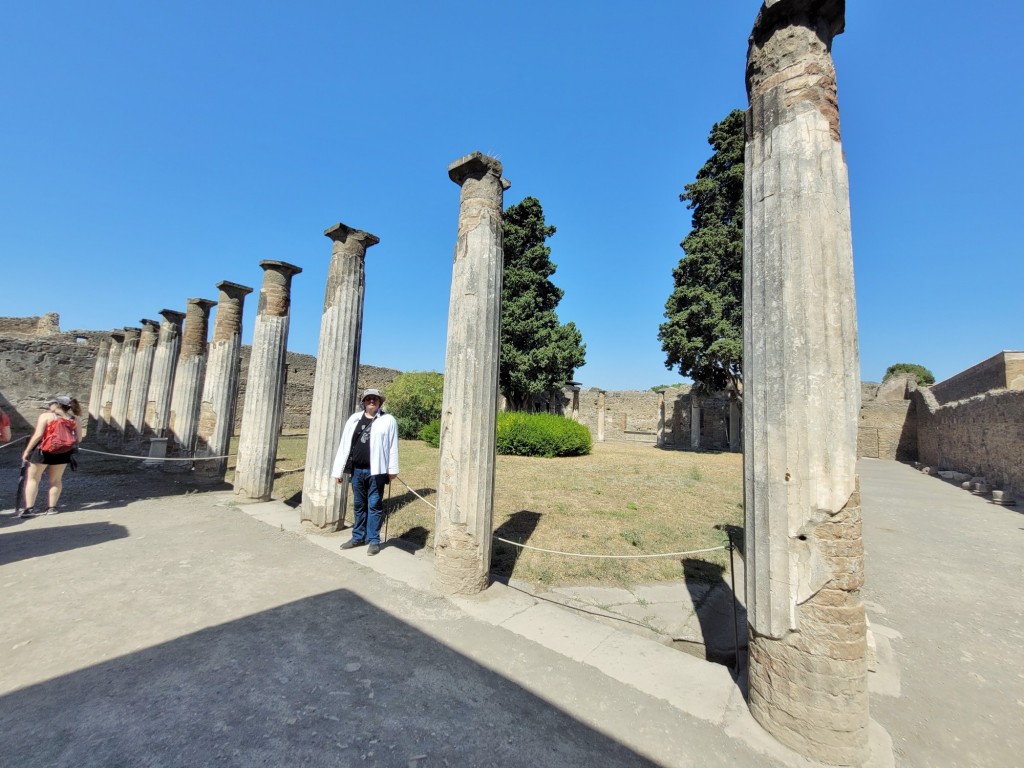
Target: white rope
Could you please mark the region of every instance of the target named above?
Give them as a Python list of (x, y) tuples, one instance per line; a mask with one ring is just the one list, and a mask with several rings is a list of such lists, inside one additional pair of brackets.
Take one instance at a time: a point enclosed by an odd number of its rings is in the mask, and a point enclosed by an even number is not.
[[(729, 549), (725, 545), (719, 547), (680, 552), (657, 554), (631, 555), (610, 555), (575, 553), (567, 552), (536, 547), (512, 541), (493, 535), (494, 539), (520, 548), (553, 554), (557, 554), (565, 556), (604, 559), (641, 559), (671, 557), (675, 557), (719, 551)], [(436, 511), (436, 506), (427, 501), (400, 477), (396, 477), (411, 493)]]
[(16, 439), (18, 440), (13, 440), (3, 445), (0, 445), (0, 450), (11, 446), (26, 440), (30, 437), (26, 435), (21, 438)]
[(232, 454), (220, 456), (209, 456), (185, 458), (167, 457), (160, 458), (156, 457), (120, 454), (94, 450), (90, 449), (80, 448), (79, 451), (100, 455), (148, 461), (185, 461), (190, 462), (206, 460), (213, 460), (230, 458), (238, 455)]

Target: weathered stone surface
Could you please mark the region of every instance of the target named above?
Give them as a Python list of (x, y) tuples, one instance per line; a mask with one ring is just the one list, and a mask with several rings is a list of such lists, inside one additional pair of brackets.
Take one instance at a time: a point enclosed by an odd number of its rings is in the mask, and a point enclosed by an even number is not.
[(264, 272), (250, 357), (234, 482), (234, 493), (245, 498), (266, 500), (271, 497), (274, 475), (274, 467), (284, 408), (285, 371), (289, 322), (291, 278), (302, 271), (299, 267), (281, 261), (261, 261), (260, 265)]
[(457, 242), (454, 253), (441, 424), (439, 472), (435, 532), (435, 573), (437, 588), (448, 594), (476, 593), (486, 587), (489, 576), (493, 528), (493, 508), (501, 294), (503, 269), (502, 230), (503, 191), (510, 185), (501, 175), (503, 165), (495, 159), (476, 152), (452, 162), (448, 176), (461, 187)]
[(92, 434), (96, 430), (101, 411), (101, 402), (106, 371), (110, 353), (111, 339), (107, 337), (100, 340), (97, 349), (93, 376), (88, 405), (88, 417), (86, 435)]
[(329, 268), (320, 331), (302, 495), (301, 519), (321, 528), (334, 529), (339, 524), (341, 507), (346, 497), (346, 486), (335, 482), (331, 476), (331, 468), (345, 420), (355, 411), (357, 400), (357, 381), (365, 287), (365, 258), (367, 249), (380, 241), (377, 236), (339, 223), (324, 232), (332, 241), (332, 256)]
[(145, 417), (145, 433), (160, 437), (166, 437), (168, 433), (173, 385), (177, 362), (180, 353), (182, 330), (185, 313), (163, 308), (160, 312), (164, 319), (161, 323), (155, 352)]
[(156, 320), (141, 319), (142, 328), (137, 347), (133, 374), (131, 380), (125, 429), (125, 438), (131, 440), (137, 439), (143, 434), (148, 395), (156, 346), (159, 335), (159, 324)]
[(750, 630), (749, 702), (754, 717), (779, 740), (811, 758), (844, 765), (862, 765), (868, 754), (865, 617), (858, 590), (863, 582), (863, 557), (856, 466), (860, 389), (847, 174), (841, 146), (835, 76), (830, 54), (832, 37), (844, 28), (844, 2), (828, 0), (769, 0), (762, 8), (751, 35), (747, 64), (748, 96), (744, 236), (744, 462), (747, 607)]
[(103, 435), (110, 427), (111, 412), (114, 395), (114, 391), (121, 359), (124, 337), (123, 332), (112, 332), (110, 336), (110, 348), (100, 403), (99, 416), (97, 422), (97, 435)]
[(197, 459), (196, 470), (207, 475), (222, 477), (226, 471), (228, 450), (235, 423), (235, 408), (237, 399), (244, 300), (253, 288), (222, 280), (218, 285), (219, 297), (212, 338), (207, 351), (207, 362), (199, 411), (195, 455)]
[[(201, 390), (205, 372), (210, 309), (218, 302), (199, 298), (189, 298), (187, 304), (180, 351), (175, 372), (168, 427), (169, 435), (172, 439), (169, 444), (169, 455), (180, 457), (191, 456), (195, 446)], [(164, 470), (177, 471), (187, 467), (182, 461), (165, 464)]]

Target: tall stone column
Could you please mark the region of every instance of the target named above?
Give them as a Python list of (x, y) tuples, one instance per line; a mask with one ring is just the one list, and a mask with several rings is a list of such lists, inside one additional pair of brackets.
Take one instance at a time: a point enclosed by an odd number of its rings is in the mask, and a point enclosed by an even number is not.
[(658, 393), (658, 399), (657, 412), (658, 416), (657, 425), (657, 434), (656, 443), (657, 447), (663, 447), (665, 443), (665, 395), (663, 391)]
[(598, 392), (597, 409), (597, 442), (604, 442), (605, 438), (606, 401), (606, 396), (604, 390)]
[(160, 312), (164, 319), (161, 323), (154, 358), (145, 416), (145, 432), (156, 437), (167, 437), (174, 377), (181, 346), (182, 326), (185, 317), (185, 313), (163, 308)]
[(740, 452), (742, 448), (742, 430), (741, 407), (740, 403), (736, 398), (731, 397), (729, 403), (729, 450), (732, 452)]
[(699, 397), (692, 389), (690, 395), (690, 448), (697, 451), (700, 447), (701, 426), (700, 424), (701, 412), (701, 405)]
[(111, 429), (119, 438), (123, 437), (127, 420), (128, 405), (131, 383), (135, 366), (135, 359), (141, 333), (141, 328), (124, 327), (124, 338), (119, 366), (112, 397), (112, 403), (110, 423)]
[[(207, 350), (207, 341), (210, 309), (218, 302), (199, 298), (189, 298), (187, 304), (180, 352), (175, 370), (168, 429), (171, 439), (168, 452), (183, 457), (192, 455), (196, 438), (201, 389), (204, 378)], [(179, 470), (183, 468), (182, 462), (164, 464), (164, 469)]]
[(310, 424), (302, 496), (301, 519), (321, 528), (334, 529), (339, 524), (341, 507), (346, 497), (346, 486), (335, 482), (330, 473), (345, 421), (356, 409), (358, 371), (365, 286), (365, 251), (380, 241), (375, 235), (338, 223), (324, 232), (333, 242), (321, 324), (310, 417)]
[(283, 413), (287, 344), (290, 316), (290, 294), (292, 277), (303, 270), (287, 262), (264, 260), (259, 263), (264, 270), (248, 371), (234, 482), (235, 494), (250, 499), (270, 500), (273, 484), (275, 463)]
[(144, 422), (155, 351), (159, 333), (159, 324), (156, 320), (141, 319), (142, 328), (135, 357), (135, 366), (131, 381), (125, 435), (129, 439), (135, 439), (141, 436), (144, 430)]
[[(234, 428), (240, 366), (242, 320), (245, 297), (254, 290), (250, 287), (223, 280), (216, 285), (220, 292), (212, 339), (208, 345), (206, 370), (200, 405), (195, 454), (197, 458), (207, 456), (218, 457), (227, 455)], [(197, 462), (196, 469), (203, 474), (223, 477), (227, 467), (227, 458), (216, 458)]]
[(502, 231), (503, 192), (511, 185), (501, 176), (502, 164), (494, 158), (475, 152), (453, 162), (448, 169), (450, 179), (461, 186), (457, 242), (455, 246), (450, 300), (441, 429), (435, 529), (435, 578), (438, 589), (447, 594), (473, 594), (488, 586), (492, 550), (496, 407), (500, 350), (500, 310), (503, 268)]
[(123, 332), (112, 332), (110, 336), (110, 345), (108, 361), (105, 374), (101, 398), (97, 434), (105, 434), (109, 431), (115, 386), (117, 379), (125, 336)]
[(747, 63), (748, 110), (744, 199), (744, 454), (746, 590), (749, 631), (749, 703), (753, 716), (778, 740), (812, 759), (843, 765), (862, 765), (869, 755), (865, 614), (859, 591), (863, 581), (863, 553), (856, 462), (856, 445), (860, 390), (847, 171), (840, 139), (835, 73), (830, 53), (833, 37), (844, 29), (844, 3), (840, 0), (770, 0), (763, 5), (751, 35)]
[(97, 348), (97, 353), (88, 407), (87, 435), (94, 435), (97, 428), (102, 408), (102, 399), (104, 382), (110, 354), (111, 340), (109, 336), (100, 339)]

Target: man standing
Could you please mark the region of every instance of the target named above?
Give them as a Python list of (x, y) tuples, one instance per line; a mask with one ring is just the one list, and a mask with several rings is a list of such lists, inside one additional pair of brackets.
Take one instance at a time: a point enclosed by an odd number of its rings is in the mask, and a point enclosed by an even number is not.
[(341, 549), (349, 549), (369, 543), (367, 555), (376, 555), (380, 550), (380, 531), (383, 520), (383, 503), (384, 487), (399, 473), (398, 454), (398, 433), (396, 419), (382, 410), (384, 399), (378, 389), (366, 389), (362, 399), (363, 410), (355, 413), (347, 420), (331, 472), (337, 483), (342, 483), (344, 474), (350, 475), (355, 509), (351, 540), (341, 545)]

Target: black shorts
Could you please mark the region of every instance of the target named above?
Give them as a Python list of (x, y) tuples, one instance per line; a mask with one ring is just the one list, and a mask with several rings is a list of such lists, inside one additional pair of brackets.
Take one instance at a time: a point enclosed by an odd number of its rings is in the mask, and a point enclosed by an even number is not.
[(62, 465), (70, 463), (74, 452), (56, 453), (45, 452), (37, 447), (31, 453), (28, 460), (33, 464), (56, 465)]

